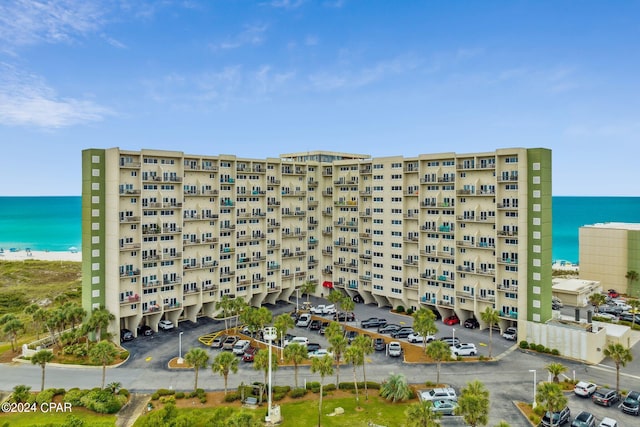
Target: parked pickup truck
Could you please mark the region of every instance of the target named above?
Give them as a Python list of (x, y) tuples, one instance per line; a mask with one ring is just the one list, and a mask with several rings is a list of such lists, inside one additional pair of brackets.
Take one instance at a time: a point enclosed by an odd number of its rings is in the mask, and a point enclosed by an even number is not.
[(311, 308), (310, 311), (312, 314), (320, 315), (335, 314), (336, 310), (335, 305), (331, 304), (332, 305), (321, 305), (323, 304), (316, 306)]
[(367, 318), (369, 319), (362, 320), (361, 323), (361, 328), (365, 329), (368, 328), (377, 328), (379, 327), (387, 324), (387, 320), (386, 319), (378, 318)]

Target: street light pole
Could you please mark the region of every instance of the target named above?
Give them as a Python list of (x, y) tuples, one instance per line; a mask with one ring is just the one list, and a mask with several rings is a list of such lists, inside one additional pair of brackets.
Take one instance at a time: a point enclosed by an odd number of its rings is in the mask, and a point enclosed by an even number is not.
[(296, 290), (296, 313), (300, 312), (299, 311), (299, 288), (296, 287), (295, 292)]
[(452, 328), (452, 341), (453, 341), (452, 345), (455, 345), (455, 328)]
[(536, 391), (537, 385), (537, 381), (536, 377), (537, 375), (537, 371), (532, 369), (528, 371), (532, 373), (533, 373), (533, 398), (532, 409), (535, 409), (537, 405), (536, 403), (536, 399), (537, 389)]
[(179, 352), (178, 363), (181, 364), (183, 363), (182, 354), (182, 336), (184, 332), (180, 332), (179, 335)]
[(268, 410), (267, 417), (266, 421), (269, 423), (273, 422), (272, 417), (272, 383), (271, 379), (272, 375), (272, 341), (277, 338), (277, 333), (276, 328), (272, 327), (264, 327), (264, 337), (268, 342)]

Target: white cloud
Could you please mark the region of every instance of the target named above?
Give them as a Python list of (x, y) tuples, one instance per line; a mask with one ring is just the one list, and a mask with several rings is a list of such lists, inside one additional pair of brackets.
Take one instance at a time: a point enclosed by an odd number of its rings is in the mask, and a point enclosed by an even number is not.
[(265, 38), (265, 33), (268, 27), (265, 25), (253, 25), (251, 26), (246, 26), (242, 32), (220, 43), (210, 46), (215, 50), (220, 49), (224, 50), (231, 49), (235, 49), (247, 45), (257, 46), (263, 43)]
[(271, 7), (278, 8), (291, 9), (295, 9), (299, 7), (303, 4), (304, 4), (306, 0), (273, 0), (267, 4), (271, 6)]
[(110, 110), (87, 100), (59, 97), (39, 76), (21, 72), (9, 65), (0, 63), (0, 123), (11, 126), (34, 126), (44, 128), (59, 128), (89, 122), (102, 120), (104, 116), (113, 114)]

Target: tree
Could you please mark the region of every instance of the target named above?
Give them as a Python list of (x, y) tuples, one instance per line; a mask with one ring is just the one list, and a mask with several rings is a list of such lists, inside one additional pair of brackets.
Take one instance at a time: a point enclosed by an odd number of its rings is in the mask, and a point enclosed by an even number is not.
[(590, 304), (594, 307), (596, 314), (599, 310), (599, 307), (604, 304), (606, 303), (606, 296), (600, 293), (594, 293), (590, 295), (589, 295), (588, 299)]
[(307, 281), (301, 285), (299, 289), (304, 294), (302, 295), (306, 294), (307, 299), (307, 303), (309, 303), (310, 293), (315, 293), (317, 285), (317, 283), (312, 281)]
[(640, 279), (640, 275), (637, 271), (633, 270), (629, 270), (625, 276), (629, 283), (629, 294), (635, 297), (636, 297), (640, 296), (638, 290), (634, 287), (634, 282), (638, 282)]
[(462, 390), (458, 402), (458, 406), (456, 409), (456, 414), (461, 415), (466, 423), (473, 427), (480, 425), (486, 425), (488, 421), (489, 405), (489, 392), (485, 387), (483, 383), (477, 380), (469, 382)]
[(345, 361), (352, 364), (353, 371), (354, 385), (355, 390), (356, 404), (358, 408), (360, 407), (359, 402), (359, 398), (357, 382), (357, 377), (356, 370), (357, 366), (364, 365), (364, 354), (362, 348), (355, 345), (349, 345), (344, 354)]
[(250, 308), (248, 304), (244, 299), (240, 298), (234, 298), (231, 303), (232, 313), (235, 318), (235, 331), (237, 334), (238, 328), (239, 318), (244, 311)]
[(119, 382), (112, 382), (107, 385), (107, 389), (109, 389), (110, 390), (112, 394), (116, 394), (121, 388), (122, 384)]
[(555, 362), (548, 364), (546, 367), (547, 371), (552, 375), (553, 375), (553, 382), (555, 383), (559, 383), (559, 375), (566, 371), (567, 367), (560, 363)]
[[(283, 337), (287, 335), (288, 330), (295, 327), (295, 323), (291, 316), (287, 313), (283, 313), (276, 317), (274, 322), (274, 326), (276, 329), (276, 333), (278, 337)], [(282, 342), (281, 345), (285, 345)]]
[(363, 335), (359, 335), (353, 340), (352, 345), (360, 348), (363, 354), (363, 361), (362, 365), (363, 375), (364, 388), (365, 392), (365, 400), (368, 400), (368, 389), (366, 375), (366, 371), (365, 367), (366, 365), (366, 361), (365, 357), (370, 354), (374, 352), (373, 340), (369, 336)]
[(198, 376), (200, 368), (206, 368), (208, 364), (209, 360), (209, 354), (203, 349), (195, 347), (190, 349), (185, 355), (185, 361), (189, 364), (194, 367), (195, 376), (194, 391), (196, 391), (198, 387)]
[(635, 326), (635, 322), (636, 316), (640, 307), (640, 300), (636, 299), (629, 299), (627, 302), (628, 305), (632, 307), (632, 313), (633, 313), (631, 329), (633, 330)]
[(327, 298), (328, 301), (335, 305), (336, 311), (336, 319), (339, 319), (339, 315), (341, 311), (341, 306), (340, 304), (344, 298), (344, 295), (339, 291), (335, 290), (331, 290)]
[(423, 344), (424, 351), (426, 352), (427, 339), (425, 338), (429, 335), (435, 334), (438, 330), (436, 326), (436, 318), (435, 313), (431, 310), (423, 307), (413, 313), (413, 330), (424, 337)]
[(348, 340), (344, 336), (342, 328), (338, 322), (332, 321), (325, 331), (325, 335), (329, 343), (329, 349), (333, 354), (336, 364), (336, 384), (339, 384), (340, 364), (342, 356), (348, 345)]
[(85, 317), (87, 313), (82, 307), (75, 303), (67, 302), (62, 307), (65, 319), (65, 321), (70, 324), (71, 328), (75, 330), (76, 325), (81, 323)]
[(41, 379), (41, 391), (44, 391), (45, 381), (45, 368), (47, 363), (51, 362), (54, 358), (53, 352), (47, 349), (43, 349), (35, 353), (31, 358), (31, 363), (35, 365), (38, 364), (40, 365), (42, 370)]
[(16, 348), (17, 340), (19, 333), (24, 331), (25, 329), (23, 322), (17, 318), (12, 314), (5, 314), (0, 320), (0, 325), (3, 325), (3, 331), (10, 340), (13, 352), (16, 352)]
[(481, 314), (481, 319), (488, 325), (489, 331), (489, 353), (488, 357), (491, 358), (492, 356), (492, 339), (493, 325), (497, 324), (499, 320), (499, 312), (488, 305), (485, 310)]
[(432, 360), (436, 361), (437, 367), (437, 377), (436, 384), (440, 384), (440, 370), (442, 361), (447, 361), (451, 359), (451, 350), (449, 346), (443, 341), (439, 340), (435, 340), (428, 344), (426, 348), (426, 353)]
[(211, 367), (214, 374), (219, 373), (223, 377), (224, 381), (224, 394), (226, 397), (227, 393), (228, 376), (230, 372), (234, 373), (234, 374), (238, 372), (238, 359), (233, 353), (227, 352), (220, 352), (214, 359)]
[(102, 364), (102, 377), (101, 388), (104, 388), (105, 383), (106, 371), (106, 366), (114, 362), (118, 354), (118, 350), (108, 341), (101, 341), (94, 346), (93, 346), (89, 352), (89, 357), (92, 362), (98, 364)]
[(27, 315), (31, 317), (33, 326), (35, 330), (36, 334), (36, 339), (39, 340), (40, 338), (40, 334), (42, 331), (43, 324), (45, 319), (39, 315), (35, 314), (42, 310), (38, 304), (34, 303), (25, 307), (24, 312)]
[(405, 424), (409, 427), (440, 427), (440, 424), (437, 420), (441, 419), (441, 414), (432, 411), (433, 405), (432, 401), (424, 400), (426, 401), (420, 401), (409, 406), (405, 412), (407, 419)]
[(328, 375), (333, 375), (333, 359), (328, 355), (326, 355), (321, 358), (312, 358), (311, 371), (313, 373), (317, 373), (321, 376), (320, 387), (319, 399), (318, 416), (318, 427), (322, 426), (321, 425), (322, 403), (324, 379)]
[(28, 401), (31, 395), (30, 391), (32, 387), (25, 385), (16, 385), (13, 389), (11, 396), (11, 401), (15, 403), (24, 403)]
[(233, 301), (229, 295), (223, 295), (220, 300), (221, 301), (216, 302), (215, 309), (221, 311), (225, 324), (225, 330), (229, 330), (228, 322), (228, 318), (232, 314)]
[[(295, 388), (298, 388), (298, 365), (308, 358), (308, 354), (307, 347), (298, 343), (293, 343), (284, 348), (283, 355), (284, 359), (289, 363), (293, 363), (294, 367)], [(286, 313), (285, 315), (289, 317)]]
[(386, 381), (380, 386), (380, 396), (391, 402), (404, 401), (411, 397), (411, 390), (407, 382), (407, 380), (404, 374), (394, 374), (392, 373)]
[[(346, 295), (339, 301), (339, 307), (341, 312), (345, 313), (345, 325), (347, 322), (347, 313), (352, 312), (355, 308), (355, 302), (350, 298)], [(335, 317), (338, 319), (339, 321), (339, 317)]]
[(110, 322), (115, 320), (115, 316), (111, 313), (104, 307), (100, 307), (93, 310), (87, 322), (90, 331), (94, 333), (96, 341), (102, 341), (102, 333), (107, 330)]
[(619, 392), (620, 388), (619, 384), (620, 382), (620, 368), (626, 366), (626, 362), (630, 362), (634, 359), (631, 350), (618, 343), (609, 344), (604, 350), (603, 354), (607, 357), (611, 358), (614, 362), (616, 367), (616, 391)]
[[(540, 404), (543, 408), (543, 409), (551, 414), (558, 412), (567, 405), (567, 400), (558, 384), (550, 382), (545, 382), (538, 385), (536, 396), (536, 402)], [(551, 426), (552, 427), (554, 426), (554, 419), (552, 415), (550, 418)]]
[[(256, 370), (262, 370), (264, 373), (264, 384), (266, 385), (268, 380), (269, 360), (269, 348), (263, 349), (257, 351), (254, 356), (253, 368)], [(272, 354), (271, 361), (271, 367), (272, 371), (276, 371), (278, 368), (278, 359), (276, 354)]]

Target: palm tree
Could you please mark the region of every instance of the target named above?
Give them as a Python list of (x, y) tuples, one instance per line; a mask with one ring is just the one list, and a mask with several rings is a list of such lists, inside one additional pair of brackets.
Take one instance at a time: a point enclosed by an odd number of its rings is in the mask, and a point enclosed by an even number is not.
[(235, 318), (235, 331), (237, 334), (238, 328), (239, 318), (244, 311), (250, 308), (248, 304), (244, 299), (240, 298), (233, 298), (231, 305), (232, 309), (232, 313)]
[(300, 286), (300, 292), (301, 292), (306, 295), (307, 299), (307, 303), (309, 303), (310, 294), (315, 292), (317, 285), (318, 284), (312, 281), (307, 281)]
[[(288, 330), (295, 327), (295, 322), (288, 313), (283, 313), (276, 317), (274, 322), (274, 326), (276, 329), (276, 333), (278, 337), (283, 337), (287, 334)], [(281, 343), (282, 346), (285, 343)]]
[(456, 409), (456, 414), (461, 415), (466, 423), (473, 427), (480, 425), (486, 425), (488, 421), (489, 405), (489, 392), (485, 387), (483, 383), (477, 380), (475, 380), (468, 383), (462, 390), (458, 402), (458, 406)]
[(428, 344), (426, 348), (426, 354), (437, 363), (437, 377), (436, 384), (440, 384), (440, 370), (442, 361), (447, 361), (451, 359), (451, 350), (449, 346), (443, 341), (439, 340), (435, 340)]
[(185, 355), (185, 361), (194, 368), (195, 376), (194, 391), (196, 391), (198, 387), (198, 376), (200, 368), (206, 368), (208, 364), (209, 360), (209, 355), (204, 349), (195, 347), (189, 350)]
[(93, 363), (102, 364), (102, 377), (101, 388), (104, 388), (106, 372), (106, 365), (113, 363), (118, 354), (118, 350), (108, 341), (101, 341), (94, 346), (93, 346), (89, 352), (89, 357)]
[(108, 384), (107, 387), (111, 392), (112, 394), (116, 394), (121, 388), (122, 384), (119, 382), (112, 382)]
[(536, 395), (536, 401), (551, 415), (550, 418), (551, 427), (554, 427), (554, 419), (553, 414), (558, 412), (567, 405), (567, 399), (564, 395), (559, 385), (555, 383), (544, 382), (538, 387)]
[(224, 379), (224, 394), (226, 397), (227, 393), (228, 376), (230, 372), (234, 373), (234, 374), (238, 372), (238, 359), (233, 353), (225, 352), (220, 352), (214, 359), (212, 363), (212, 370), (214, 374), (219, 373)]
[(320, 387), (319, 399), (318, 416), (318, 427), (321, 427), (322, 402), (323, 392), (323, 387), (325, 376), (333, 374), (333, 359), (328, 355), (326, 355), (321, 358), (312, 358), (311, 371), (313, 373), (317, 373), (321, 376)]
[[(344, 313), (345, 313), (345, 326), (347, 322), (347, 313), (351, 312), (354, 310), (355, 306), (355, 302), (350, 298), (346, 295), (341, 299), (339, 303), (340, 311)], [(336, 318), (339, 320), (339, 317)]]
[(330, 345), (329, 350), (331, 351), (336, 362), (336, 386), (339, 386), (340, 363), (342, 356), (348, 345), (348, 340), (344, 336), (342, 328), (339, 323), (334, 321), (329, 324), (325, 331), (325, 335)]
[(589, 295), (588, 299), (590, 304), (595, 307), (594, 308), (596, 313), (599, 311), (599, 307), (604, 304), (606, 303), (606, 296), (601, 293), (594, 293), (590, 295)]
[(35, 353), (31, 358), (31, 363), (35, 365), (38, 364), (42, 367), (41, 386), (41, 391), (44, 391), (45, 381), (45, 368), (47, 363), (51, 362), (54, 358), (53, 352), (47, 349), (43, 349)]
[[(266, 385), (268, 380), (269, 360), (269, 349), (262, 349), (258, 350), (254, 356), (253, 368), (256, 370), (262, 370), (264, 373), (264, 384)], [(272, 354), (271, 363), (271, 367), (272, 371), (276, 371), (278, 368), (278, 359), (275, 354)], [(291, 346), (295, 344), (291, 344)]]
[(553, 382), (555, 383), (559, 383), (559, 375), (566, 371), (567, 367), (560, 363), (555, 362), (548, 364), (546, 367), (547, 371), (552, 375), (553, 375)]
[(65, 320), (69, 322), (72, 329), (75, 329), (76, 325), (82, 322), (85, 317), (87, 313), (82, 307), (75, 303), (66, 302), (63, 307), (65, 316)]
[(426, 400), (424, 401), (420, 401), (409, 406), (405, 412), (407, 418), (406, 423), (407, 427), (440, 427), (440, 423), (437, 421), (441, 418), (441, 414), (433, 411), (433, 402)]
[(633, 312), (632, 323), (631, 328), (634, 329), (636, 316), (638, 313), (638, 309), (640, 309), (640, 300), (636, 299), (629, 299), (627, 302), (628, 305), (632, 307), (632, 314)]
[(413, 329), (418, 333), (424, 337), (423, 344), (424, 351), (426, 352), (427, 339), (426, 338), (428, 335), (437, 333), (436, 320), (435, 314), (431, 309), (421, 308), (413, 313)]
[(387, 381), (383, 382), (380, 388), (380, 396), (392, 402), (407, 400), (411, 395), (411, 390), (407, 382), (407, 380), (404, 374), (395, 374), (391, 373)]
[(104, 307), (100, 307), (93, 310), (87, 322), (89, 327), (91, 331), (95, 333), (95, 341), (102, 341), (102, 333), (107, 330), (110, 322), (115, 319), (115, 316), (111, 313)]
[(23, 322), (17, 318), (12, 314), (5, 314), (0, 320), (0, 325), (3, 325), (3, 331), (10, 340), (11, 341), (12, 351), (16, 353), (16, 346), (17, 340), (19, 333), (24, 331), (25, 329)]
[(363, 335), (359, 335), (353, 340), (352, 345), (360, 348), (363, 354), (363, 361), (362, 365), (363, 375), (364, 388), (365, 392), (365, 400), (368, 400), (368, 389), (366, 375), (366, 368), (365, 370), (366, 362), (366, 356), (374, 352), (373, 340), (369, 336)]
[(222, 315), (224, 319), (225, 325), (225, 330), (229, 330), (228, 322), (228, 318), (232, 311), (233, 301), (229, 295), (223, 295), (220, 301), (216, 302), (215, 306), (216, 310), (222, 310)]
[(39, 311), (42, 310), (38, 304), (33, 303), (24, 308), (24, 314), (25, 314), (31, 317), (33, 326), (36, 332), (36, 337), (38, 341), (40, 338), (40, 334), (42, 330), (43, 320), (45, 320), (35, 314)]
[(489, 353), (488, 357), (491, 358), (492, 356), (492, 339), (493, 325), (497, 324), (499, 320), (499, 312), (493, 308), (488, 305), (485, 310), (481, 314), (481, 319), (488, 325), (489, 331)]
[(327, 297), (327, 300), (335, 305), (336, 311), (336, 319), (339, 319), (339, 315), (341, 310), (341, 306), (340, 304), (341, 302), (344, 298), (344, 296), (340, 291), (332, 290)]
[(616, 391), (619, 392), (620, 372), (620, 368), (626, 366), (626, 362), (631, 362), (633, 359), (633, 355), (630, 349), (626, 348), (621, 344), (617, 343), (611, 343), (604, 349), (603, 353), (606, 357), (610, 357), (614, 362), (616, 366)]
[[(298, 343), (293, 343), (284, 348), (283, 352), (283, 356), (285, 360), (289, 363), (293, 363), (294, 367), (295, 388), (298, 388), (298, 365), (304, 361), (308, 356), (307, 347)], [(286, 316), (290, 318), (287, 314), (283, 314)]]
[(638, 281), (639, 279), (640, 281), (640, 274), (634, 270), (629, 270), (625, 276), (625, 277), (629, 282), (629, 294), (633, 296), (638, 297), (639, 296), (637, 290), (634, 288), (633, 283)]
[(353, 345), (349, 345), (344, 354), (345, 361), (352, 364), (353, 372), (354, 384), (357, 408), (360, 408), (359, 402), (359, 398), (357, 382), (357, 377), (356, 370), (357, 366), (364, 365), (364, 355), (363, 351), (360, 347)]

